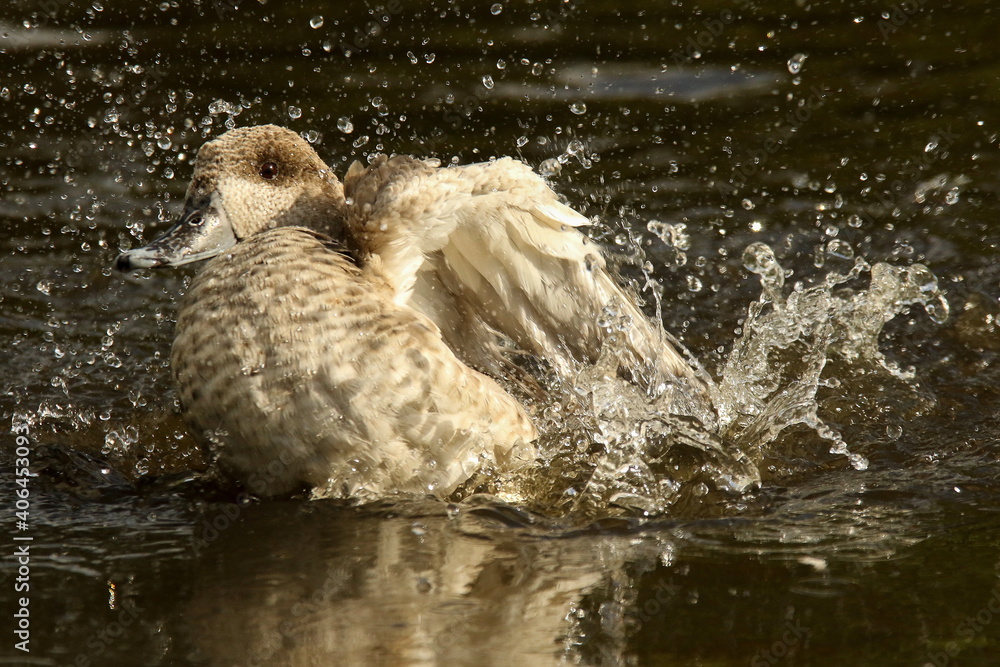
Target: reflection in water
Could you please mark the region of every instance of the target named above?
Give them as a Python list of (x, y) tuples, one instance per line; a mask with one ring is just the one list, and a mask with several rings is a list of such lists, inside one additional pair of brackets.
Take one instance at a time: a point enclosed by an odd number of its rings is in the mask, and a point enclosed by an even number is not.
[(213, 665), (262, 665), (373, 664), (396, 665), (475, 664), (555, 664), (573, 653), (576, 608), (591, 588), (618, 566), (597, 540), (540, 539), (469, 508), (431, 506), (432, 514), (415, 512), (399, 517), (399, 506), (374, 520), (370, 514), (344, 512), (319, 501), (290, 513), (281, 506), (253, 508), (253, 518), (223, 532), (199, 554), (191, 587), (192, 597), (181, 606), (189, 633), (199, 652)]

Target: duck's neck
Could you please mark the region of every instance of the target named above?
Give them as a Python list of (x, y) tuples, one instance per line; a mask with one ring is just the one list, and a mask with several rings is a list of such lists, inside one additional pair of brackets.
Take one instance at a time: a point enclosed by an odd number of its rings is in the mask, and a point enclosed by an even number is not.
[(347, 206), (344, 196), (343, 185), (333, 177), (328, 180), (312, 184), (301, 193), (292, 207), (277, 218), (272, 226), (278, 227), (287, 226), (303, 226), (331, 237), (343, 243), (348, 243), (346, 226)]
[(324, 193), (321, 199), (323, 205), (321, 209), (316, 212), (317, 222), (310, 226), (342, 243), (349, 253), (360, 266), (367, 263), (370, 254), (362, 242), (357, 236), (356, 231), (349, 223), (349, 206), (345, 198), (344, 187), (342, 183), (333, 176), (324, 185)]
[(310, 204), (314, 208), (309, 213), (309, 217), (316, 222), (310, 226), (338, 240), (344, 240), (346, 232), (347, 206), (344, 194), (343, 184), (334, 177), (332, 177), (322, 184), (323, 191), (320, 196), (312, 198)]

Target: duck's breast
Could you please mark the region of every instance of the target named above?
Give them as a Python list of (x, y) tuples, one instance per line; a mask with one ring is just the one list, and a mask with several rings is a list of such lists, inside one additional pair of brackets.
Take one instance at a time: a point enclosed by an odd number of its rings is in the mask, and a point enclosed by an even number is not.
[(461, 364), (441, 339), (440, 331), (424, 316), (394, 303), (392, 291), (378, 276), (355, 265), (346, 255), (330, 250), (315, 233), (288, 228), (269, 231), (239, 244), (230, 254), (213, 259), (195, 279), (180, 309), (172, 363), (185, 415), (198, 436), (219, 446), (220, 463), (262, 494), (285, 493), (303, 484), (322, 488), (332, 495), (378, 495), (394, 491), (447, 493), (484, 462), (513, 457), (513, 464), (529, 459), (534, 430), (522, 408), (493, 381)]

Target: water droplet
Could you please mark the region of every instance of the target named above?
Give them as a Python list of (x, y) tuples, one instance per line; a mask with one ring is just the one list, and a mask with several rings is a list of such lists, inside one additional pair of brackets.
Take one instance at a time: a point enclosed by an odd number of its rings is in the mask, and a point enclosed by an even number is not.
[(854, 248), (847, 242), (839, 239), (835, 239), (828, 242), (826, 246), (826, 253), (832, 257), (848, 260), (853, 259), (854, 255)]
[(314, 29), (318, 29), (322, 27), (324, 23), (324, 16), (318, 15), (311, 18), (309, 22), (310, 27)]
[(300, 118), (302, 114), (301, 108), (294, 106), (289, 106), (287, 111), (290, 118), (294, 120)]
[(519, 149), (520, 148), (524, 146), (528, 143), (528, 139), (527, 137), (522, 135), (522, 136), (518, 137), (516, 141), (516, 145)]
[(942, 324), (947, 321), (950, 311), (950, 307), (947, 301), (943, 295), (939, 294), (933, 299), (928, 301), (924, 304), (925, 311), (934, 323), (938, 324)]
[(482, 78), (482, 82), (485, 88), (489, 89), (493, 89), (495, 84), (493, 79), (491, 75), (484, 75)]
[(770, 298), (775, 299), (780, 298), (780, 290), (783, 286), (785, 278), (783, 269), (778, 263), (771, 248), (764, 243), (756, 242), (749, 245), (745, 250), (742, 258), (744, 266), (747, 270), (760, 276), (761, 285)]
[(561, 172), (562, 166), (560, 162), (555, 158), (550, 158), (543, 161), (538, 167), (538, 171), (543, 177), (550, 178), (557, 176)]
[(787, 62), (787, 67), (789, 72), (794, 75), (799, 74), (803, 68), (804, 63), (808, 55), (805, 54), (800, 53), (793, 56)]
[(886, 426), (886, 432), (889, 439), (895, 440), (901, 437), (903, 433), (903, 430), (901, 426), (893, 424)]
[(652, 220), (646, 224), (647, 230), (653, 233), (666, 245), (682, 250), (686, 250), (690, 248), (690, 237), (686, 230), (686, 224), (680, 223), (675, 225), (661, 222), (656, 220)]
[(337, 121), (337, 126), (340, 131), (346, 134), (350, 134), (354, 131), (354, 127), (352, 122), (350, 118), (346, 116), (341, 116)]
[(582, 102), (574, 102), (570, 107), (571, 112), (577, 115), (581, 115), (586, 113), (587, 109), (586, 104)]
[(495, 3), (491, 6), (490, 11), (492, 15), (499, 15), (503, 10), (503, 6), (499, 3)]
[(743, 257), (743, 263), (745, 268), (751, 272), (757, 274), (761, 274), (771, 269), (776, 262), (773, 252), (767, 244), (759, 243), (753, 243), (744, 250)]
[(868, 469), (869, 465), (868, 459), (862, 455), (854, 453), (848, 453), (847, 457), (852, 467), (858, 471), (864, 471)]

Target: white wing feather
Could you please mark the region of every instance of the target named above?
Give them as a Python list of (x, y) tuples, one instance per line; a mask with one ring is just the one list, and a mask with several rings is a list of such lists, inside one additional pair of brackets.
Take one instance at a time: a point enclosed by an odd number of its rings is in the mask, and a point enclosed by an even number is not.
[[(620, 369), (648, 388), (681, 377), (698, 387), (697, 372), (680, 354), (660, 326), (650, 321), (611, 276), (597, 245), (577, 229), (590, 224), (586, 218), (560, 202), (544, 180), (525, 165), (510, 158), (459, 167), (436, 168), (410, 157), (378, 158), (365, 170), (355, 162), (344, 181), (351, 212), (348, 220), (365, 251), (379, 255), (397, 291), (399, 303), (409, 303), (429, 316), (440, 328), (447, 342), (468, 362), (479, 367), (489, 366), (489, 357), (496, 354), (495, 331), (501, 332), (523, 349), (538, 355), (563, 374), (570, 374), (583, 362), (595, 362), (609, 333), (597, 323), (607, 308), (630, 319), (618, 357)], [(474, 312), (480, 321), (470, 326), (469, 315)]]

